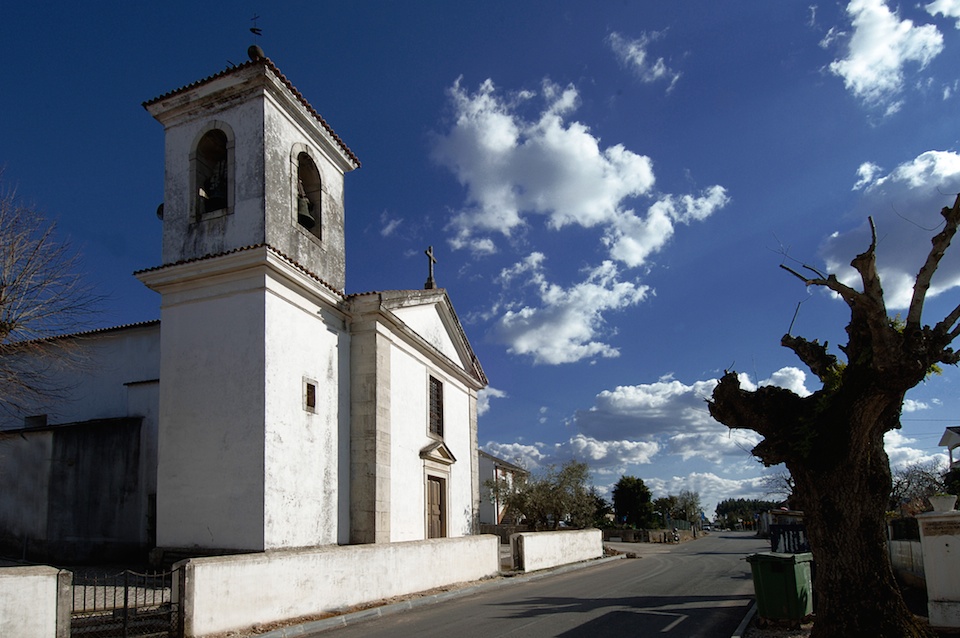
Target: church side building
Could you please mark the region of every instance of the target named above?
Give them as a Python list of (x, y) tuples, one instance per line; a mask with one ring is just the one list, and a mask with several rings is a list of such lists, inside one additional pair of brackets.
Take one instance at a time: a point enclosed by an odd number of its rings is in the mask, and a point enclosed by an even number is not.
[[(138, 484), (119, 522), (105, 522), (97, 533), (101, 545), (157, 547), (185, 554), (257, 551), (334, 544), (391, 542), (476, 533), (479, 502), (477, 455), (477, 394), (487, 381), (445, 290), (433, 286), (432, 275), (425, 289), (346, 294), (344, 180), (360, 161), (271, 61), (254, 47), (249, 61), (150, 100), (143, 107), (164, 126), (165, 146), (162, 264), (135, 275), (162, 298), (160, 322), (84, 335), (84, 346), (97, 356), (95, 389), (59, 406), (35, 406), (26, 421), (3, 422), (0, 434), (0, 478), (43, 445), (40, 440), (78, 431), (92, 420), (121, 419), (137, 440)], [(36, 521), (54, 516), (67, 504), (47, 498), (31, 504), (8, 494), (0, 497), (0, 542), (31, 538), (55, 554), (60, 546), (46, 525), (24, 525), (17, 508), (25, 508)], [(57, 468), (49, 468), (24, 494), (51, 493)], [(104, 485), (103, 473), (89, 472), (72, 477), (79, 489)], [(137, 333), (136, 351), (97, 344)], [(61, 537), (85, 535), (93, 543), (90, 531), (66, 529)]]

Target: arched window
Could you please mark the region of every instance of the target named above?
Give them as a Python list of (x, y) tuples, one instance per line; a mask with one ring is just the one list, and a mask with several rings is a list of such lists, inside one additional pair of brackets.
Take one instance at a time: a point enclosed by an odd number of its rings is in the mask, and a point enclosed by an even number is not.
[(319, 239), (322, 239), (321, 181), (319, 172), (314, 162), (306, 152), (300, 152), (297, 157), (297, 182), (296, 205), (297, 221), (299, 225)]
[(200, 139), (196, 147), (195, 158), (196, 214), (198, 220), (207, 214), (217, 211), (227, 212), (229, 201), (230, 178), (228, 156), (228, 138), (222, 130), (214, 129), (205, 133)]

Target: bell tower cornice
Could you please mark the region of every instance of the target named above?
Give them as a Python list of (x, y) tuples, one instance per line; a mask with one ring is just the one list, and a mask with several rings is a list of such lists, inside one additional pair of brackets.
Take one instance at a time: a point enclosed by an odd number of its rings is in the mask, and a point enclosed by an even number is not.
[(263, 91), (274, 99), (277, 105), (296, 118), (298, 124), (315, 135), (317, 141), (322, 141), (325, 150), (337, 163), (343, 172), (348, 172), (360, 167), (360, 160), (268, 57), (244, 63), (144, 102), (143, 107), (156, 119), (166, 127), (199, 117), (205, 117), (229, 107), (238, 101), (250, 98), (252, 93)]

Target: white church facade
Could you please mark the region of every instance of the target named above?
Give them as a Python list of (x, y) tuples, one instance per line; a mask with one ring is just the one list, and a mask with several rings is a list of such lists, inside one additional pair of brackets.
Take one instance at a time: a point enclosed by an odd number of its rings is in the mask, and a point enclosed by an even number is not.
[(253, 48), (250, 61), (170, 92), (143, 104), (165, 129), (165, 180), (161, 264), (135, 275), (162, 298), (160, 321), (74, 335), (87, 355), (84, 367), (60, 372), (71, 397), (0, 420), (0, 482), (17, 487), (0, 498), (0, 547), (76, 556), (155, 547), (182, 556), (339, 544), (380, 543), (469, 535), (477, 532), (480, 485), (477, 455), (477, 395), (487, 381), (445, 290), (434, 286), (432, 272), (424, 289), (346, 294), (344, 175), (359, 167), (359, 160), (270, 60)]

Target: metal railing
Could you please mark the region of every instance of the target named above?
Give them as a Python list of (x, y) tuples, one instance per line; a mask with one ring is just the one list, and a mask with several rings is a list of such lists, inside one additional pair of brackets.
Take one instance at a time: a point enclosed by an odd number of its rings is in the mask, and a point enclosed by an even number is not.
[(128, 570), (112, 574), (85, 573), (82, 569), (74, 573), (71, 635), (75, 638), (127, 638), (140, 637), (163, 638), (180, 638), (182, 624), (180, 614), (179, 593), (182, 589), (181, 570), (152, 573), (140, 573)]

